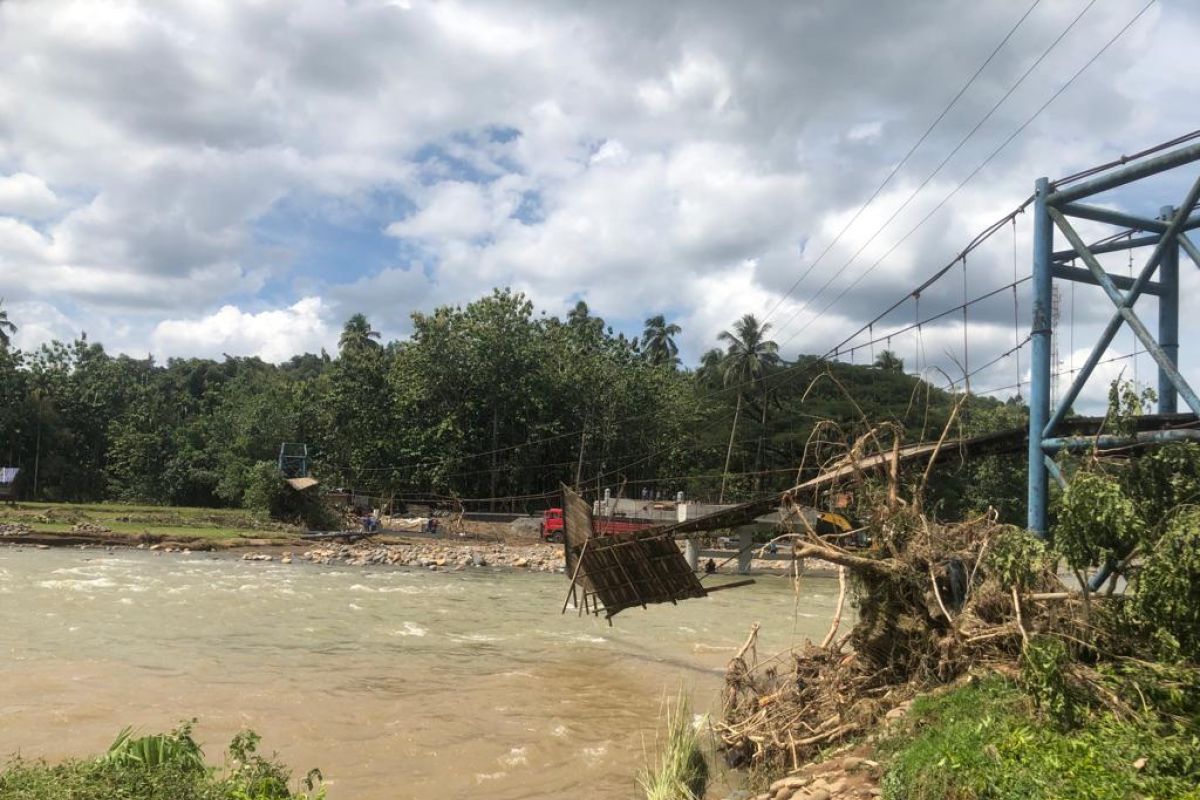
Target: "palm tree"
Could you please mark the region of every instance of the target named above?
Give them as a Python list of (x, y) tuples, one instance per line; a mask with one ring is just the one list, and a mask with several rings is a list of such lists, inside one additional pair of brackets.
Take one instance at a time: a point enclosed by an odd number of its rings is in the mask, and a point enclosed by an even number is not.
[[(11, 342), (10, 335), (16, 332), (17, 328), (9, 319), (7, 311), (0, 307), (0, 349), (7, 349)], [(3, 298), (0, 298), (0, 306), (3, 306)]]
[(642, 339), (642, 352), (649, 363), (658, 366), (665, 365), (673, 368), (679, 364), (678, 348), (673, 338), (682, 332), (680, 326), (673, 323), (667, 324), (663, 315), (658, 315), (645, 320), (645, 327)]
[(884, 350), (879, 353), (874, 362), (873, 366), (884, 371), (895, 372), (904, 372), (904, 361), (896, 355), (896, 353), (890, 350)]
[(763, 381), (768, 371), (780, 363), (778, 343), (764, 338), (771, 327), (770, 323), (760, 323), (753, 314), (747, 314), (735, 323), (732, 331), (723, 331), (718, 338), (728, 343), (725, 355), (722, 362), (724, 383), (727, 387), (736, 387), (737, 399), (723, 473), (719, 502), (723, 502), (725, 488), (736, 430), (744, 395), (748, 387), (762, 394), (762, 420), (764, 427), (767, 405)]
[(339, 348), (343, 353), (353, 351), (371, 350), (380, 346), (378, 341), (380, 333), (373, 330), (365, 315), (356, 312), (345, 324), (339, 340)]
[(700, 364), (695, 374), (697, 380), (703, 385), (710, 387), (716, 387), (723, 382), (724, 361), (725, 353), (719, 348), (712, 348), (704, 353), (701, 358)]

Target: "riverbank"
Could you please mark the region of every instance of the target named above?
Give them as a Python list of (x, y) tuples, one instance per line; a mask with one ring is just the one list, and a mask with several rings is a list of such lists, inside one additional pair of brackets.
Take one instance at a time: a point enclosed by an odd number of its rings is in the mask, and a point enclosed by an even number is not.
[[(560, 573), (565, 570), (562, 546), (539, 541), (535, 529), (503, 523), (472, 522), (465, 531), (430, 536), (403, 530), (383, 530), (364, 541), (351, 544), (305, 538), (301, 529), (275, 522), (241, 510), (157, 507), (113, 504), (70, 504), (26, 503), (0, 508), (0, 544), (39, 547), (89, 547), (146, 549), (158, 552), (229, 552), (250, 561), (290, 563), (301, 560), (317, 564), (392, 566), (444, 570), (486, 567)], [(793, 566), (791, 560), (755, 558), (750, 571), (761, 574), (787, 574)], [(718, 574), (734, 574), (738, 566), (734, 551), (706, 551), (705, 559), (712, 557)], [(810, 562), (804, 572), (822, 574), (832, 571), (828, 565)]]

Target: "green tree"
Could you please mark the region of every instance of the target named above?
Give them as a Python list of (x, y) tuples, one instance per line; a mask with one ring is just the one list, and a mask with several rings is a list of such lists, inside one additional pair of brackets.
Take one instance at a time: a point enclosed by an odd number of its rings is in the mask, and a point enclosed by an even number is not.
[(744, 396), (749, 392), (759, 394), (762, 401), (762, 424), (765, 429), (767, 406), (764, 380), (769, 370), (781, 364), (778, 343), (765, 337), (771, 327), (770, 323), (760, 323), (753, 314), (747, 314), (735, 323), (732, 330), (723, 331), (718, 338), (728, 344), (723, 362), (723, 376), (725, 385), (736, 389), (737, 399), (723, 471), (721, 489), (718, 502), (723, 502), (736, 431)]
[(657, 366), (667, 366), (674, 368), (679, 364), (678, 349), (674, 337), (680, 334), (682, 330), (679, 325), (672, 323), (668, 324), (663, 315), (656, 315), (646, 320), (642, 341), (642, 353), (648, 362)]
[(903, 372), (904, 368), (904, 361), (893, 351), (885, 349), (878, 354), (874, 361), (873, 366), (878, 369), (889, 372)]
[[(18, 330), (15, 324), (10, 321), (7, 310), (0, 307), (0, 349), (8, 349), (11, 341), (10, 336)], [(3, 305), (4, 300), (0, 297), (0, 306)]]

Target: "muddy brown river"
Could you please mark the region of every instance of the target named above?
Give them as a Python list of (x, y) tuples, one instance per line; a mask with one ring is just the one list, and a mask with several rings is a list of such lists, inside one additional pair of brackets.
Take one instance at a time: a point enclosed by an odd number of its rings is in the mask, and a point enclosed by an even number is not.
[(0, 547), (0, 759), (14, 753), (51, 759), (100, 753), (124, 725), (157, 732), (193, 716), (211, 762), (238, 729), (253, 727), (297, 774), (318, 765), (327, 777), (331, 800), (395, 800), (399, 798), (631, 798), (636, 770), (652, 741), (663, 695), (684, 687), (698, 712), (714, 707), (725, 663), (756, 620), (764, 624), (759, 653), (775, 653), (794, 641), (823, 636), (835, 600), (836, 580), (805, 577), (797, 599), (787, 578), (761, 577), (756, 585), (682, 603), (622, 612), (611, 628), (602, 620), (559, 614), (567, 582), (563, 576), (480, 570), (456, 573), (247, 562), (211, 556), (59, 549), (44, 551)]

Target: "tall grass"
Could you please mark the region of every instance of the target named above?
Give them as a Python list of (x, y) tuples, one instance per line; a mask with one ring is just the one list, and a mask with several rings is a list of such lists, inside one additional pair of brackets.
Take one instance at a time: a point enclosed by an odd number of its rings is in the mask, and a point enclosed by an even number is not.
[(646, 753), (644, 766), (638, 775), (638, 785), (647, 800), (699, 800), (703, 798), (708, 780), (708, 766), (704, 756), (699, 732), (693, 722), (690, 704), (682, 689), (672, 698), (665, 699), (663, 705), (663, 723), (660, 734), (656, 739), (654, 752)]

